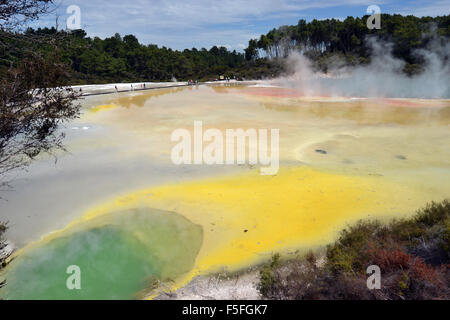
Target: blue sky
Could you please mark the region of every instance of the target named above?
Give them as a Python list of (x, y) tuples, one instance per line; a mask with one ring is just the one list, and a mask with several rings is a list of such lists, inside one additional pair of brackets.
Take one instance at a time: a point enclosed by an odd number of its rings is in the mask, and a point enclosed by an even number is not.
[[(301, 18), (306, 20), (332, 18), (344, 18), (348, 16), (364, 16), (369, 5), (378, 5), (383, 13), (413, 14), (419, 16), (450, 14), (450, 0), (408, 0), (404, 1), (392, 0), (371, 1), (361, 0), (343, 0), (339, 1), (329, 0), (200, 0), (64, 0), (57, 0), (60, 26), (64, 26), (68, 15), (65, 10), (71, 5), (78, 5), (81, 10), (81, 26), (87, 31), (89, 36), (109, 37), (117, 32), (122, 35), (135, 34), (142, 43), (151, 43), (176, 49), (210, 47), (214, 45), (222, 45), (240, 51), (246, 46), (250, 38), (256, 38), (272, 29), (281, 25), (294, 24)], [(43, 18), (32, 26), (50, 26), (55, 25), (56, 12)]]

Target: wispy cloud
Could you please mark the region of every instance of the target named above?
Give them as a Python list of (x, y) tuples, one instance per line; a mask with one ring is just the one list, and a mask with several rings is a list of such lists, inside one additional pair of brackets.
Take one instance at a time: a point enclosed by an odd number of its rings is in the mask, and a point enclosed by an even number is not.
[[(450, 1), (446, 0), (438, 0), (436, 1), (427, 1), (422, 4), (423, 1), (415, 1), (410, 5), (400, 9), (398, 13), (405, 15), (413, 15), (421, 17), (424, 16), (437, 16), (441, 15), (450, 14)], [(422, 3), (419, 6), (418, 2)]]

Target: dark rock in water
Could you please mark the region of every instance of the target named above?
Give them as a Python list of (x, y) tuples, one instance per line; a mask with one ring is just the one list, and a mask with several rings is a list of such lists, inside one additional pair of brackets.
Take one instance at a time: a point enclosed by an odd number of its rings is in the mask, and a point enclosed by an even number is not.
[(403, 160), (407, 160), (407, 158), (405, 156), (401, 155), (396, 155), (395, 157), (398, 159)]
[(353, 161), (348, 159), (344, 159), (342, 162), (345, 164), (353, 164), (354, 162)]
[(320, 149), (316, 149), (315, 152), (322, 154), (327, 154), (327, 151)]

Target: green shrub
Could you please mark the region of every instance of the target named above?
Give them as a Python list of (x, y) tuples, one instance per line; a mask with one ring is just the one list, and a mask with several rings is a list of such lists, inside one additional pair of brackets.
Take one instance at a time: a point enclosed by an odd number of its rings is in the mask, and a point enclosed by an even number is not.
[(270, 263), (263, 266), (260, 270), (260, 282), (258, 286), (258, 289), (263, 296), (268, 296), (270, 292), (274, 287), (277, 281), (277, 278), (275, 272), (276, 268), (280, 265), (280, 254), (277, 253), (273, 255)]
[(347, 228), (341, 231), (339, 238), (335, 243), (327, 246), (327, 267), (334, 273), (356, 273), (362, 271), (363, 268), (368, 258), (365, 253), (368, 248), (378, 242), (386, 236), (386, 228), (376, 221), (360, 221), (355, 225)]
[(450, 217), (450, 203), (447, 199), (439, 203), (433, 202), (426, 205), (425, 208), (418, 210), (416, 217), (414, 218), (414, 222), (423, 224), (427, 226), (432, 226), (436, 224), (444, 224)]

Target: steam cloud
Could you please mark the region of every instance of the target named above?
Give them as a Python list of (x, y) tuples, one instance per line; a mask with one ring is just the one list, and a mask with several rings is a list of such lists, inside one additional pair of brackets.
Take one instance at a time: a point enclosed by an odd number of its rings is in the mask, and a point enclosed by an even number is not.
[(402, 72), (406, 62), (391, 55), (393, 44), (370, 38), (369, 42), (372, 52), (370, 64), (351, 68), (346, 66), (337, 58), (328, 65), (328, 75), (314, 73), (311, 62), (303, 55), (297, 52), (291, 53), (287, 60), (288, 71), (293, 75), (275, 80), (272, 83), (301, 90), (306, 96), (342, 96), (365, 97), (414, 98), (439, 98), (443, 99), (450, 98), (450, 65), (449, 61), (450, 51), (450, 43), (435, 37), (425, 49), (415, 50), (414, 54), (422, 57), (425, 62), (423, 72), (413, 77), (409, 77)]

